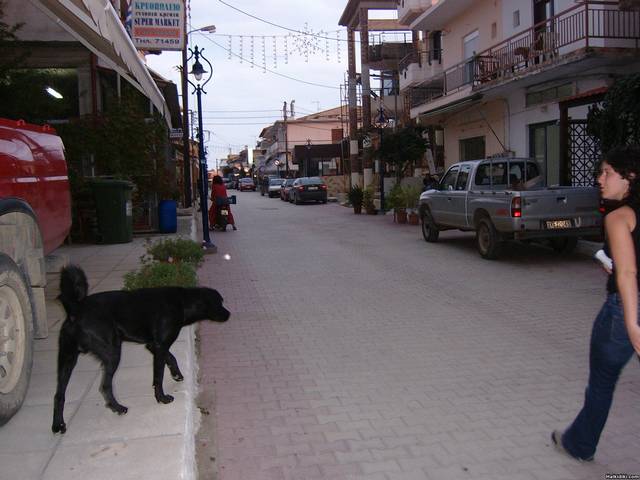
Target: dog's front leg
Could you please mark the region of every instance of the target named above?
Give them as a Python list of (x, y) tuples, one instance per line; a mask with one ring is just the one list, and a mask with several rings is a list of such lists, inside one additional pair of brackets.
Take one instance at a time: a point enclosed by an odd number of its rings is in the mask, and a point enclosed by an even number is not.
[[(179, 382), (185, 380), (178, 366), (177, 361), (168, 349), (166, 355), (166, 364), (170, 371), (172, 377), (175, 381)], [(146, 346), (147, 350), (154, 354), (154, 348), (152, 344), (147, 344)]]
[(168, 351), (166, 348), (155, 345), (154, 350), (154, 360), (153, 383), (155, 397), (158, 403), (162, 403), (166, 404), (171, 402), (175, 399), (173, 396), (165, 394), (163, 388), (163, 375)]

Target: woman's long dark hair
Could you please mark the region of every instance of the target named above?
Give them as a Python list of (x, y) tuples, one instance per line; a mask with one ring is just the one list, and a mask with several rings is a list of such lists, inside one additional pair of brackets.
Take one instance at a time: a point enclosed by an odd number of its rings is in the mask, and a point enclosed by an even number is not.
[(629, 193), (625, 198), (624, 203), (636, 207), (640, 207), (640, 146), (634, 145), (615, 147), (604, 155), (603, 160), (607, 162), (611, 167), (625, 179), (629, 181)]

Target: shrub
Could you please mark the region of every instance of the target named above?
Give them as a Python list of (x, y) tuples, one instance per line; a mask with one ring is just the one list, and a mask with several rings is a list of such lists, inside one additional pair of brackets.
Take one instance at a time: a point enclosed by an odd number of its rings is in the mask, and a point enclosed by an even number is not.
[(201, 246), (198, 243), (191, 240), (180, 238), (167, 238), (154, 243), (150, 243), (146, 245), (147, 256), (142, 259), (143, 263), (148, 263), (149, 259), (160, 262), (175, 263), (189, 263), (198, 268), (203, 263), (204, 253)]
[(402, 187), (399, 182), (392, 187), (390, 191), (386, 197), (385, 203), (385, 207), (389, 209), (404, 209), (406, 204), (404, 192)]
[(348, 202), (353, 206), (361, 206), (363, 202), (363, 190), (360, 186), (356, 185), (351, 187), (351, 188), (347, 194)]
[(408, 185), (403, 188), (404, 197), (405, 203), (405, 207), (408, 209), (416, 209), (418, 206), (419, 199), (421, 192), (421, 188), (417, 186), (413, 185)]
[(363, 194), (362, 203), (365, 209), (370, 209), (374, 208), (374, 201), (373, 203), (374, 195), (374, 190), (372, 186), (368, 186), (363, 190)]
[(155, 262), (142, 265), (141, 270), (126, 273), (124, 277), (124, 290), (133, 290), (141, 288), (146, 288), (170, 286), (189, 287), (195, 287), (197, 283), (196, 268), (190, 263), (176, 263)]

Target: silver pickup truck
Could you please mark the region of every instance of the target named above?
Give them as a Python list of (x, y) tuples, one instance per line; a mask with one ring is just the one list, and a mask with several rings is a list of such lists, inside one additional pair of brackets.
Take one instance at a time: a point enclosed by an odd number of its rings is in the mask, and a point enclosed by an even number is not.
[(543, 173), (535, 160), (518, 158), (499, 158), (462, 162), (452, 165), (435, 188), (421, 193), (419, 204), (424, 239), (428, 242), (437, 242), (441, 230), (456, 229), (476, 232), (476, 243), (480, 255), (488, 260), (498, 258), (503, 242), (509, 240), (547, 240), (556, 251), (569, 253), (575, 248), (579, 236), (600, 235), (603, 216), (599, 213), (599, 202), (598, 189), (591, 187), (543, 186)]

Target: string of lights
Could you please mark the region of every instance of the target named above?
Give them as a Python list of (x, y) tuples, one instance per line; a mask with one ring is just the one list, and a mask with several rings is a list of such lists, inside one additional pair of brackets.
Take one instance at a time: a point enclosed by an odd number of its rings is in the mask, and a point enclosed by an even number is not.
[[(268, 72), (281, 77), (301, 83), (319, 87), (340, 90), (340, 87), (325, 85), (307, 81), (303, 80), (280, 73), (269, 69), (264, 66), (259, 65), (254, 63), (233, 52), (229, 52), (234, 56), (240, 58), (241, 60), (263, 69), (264, 73)], [(228, 52), (228, 49), (206, 35), (201, 35), (210, 42), (215, 45), (219, 48)]]

